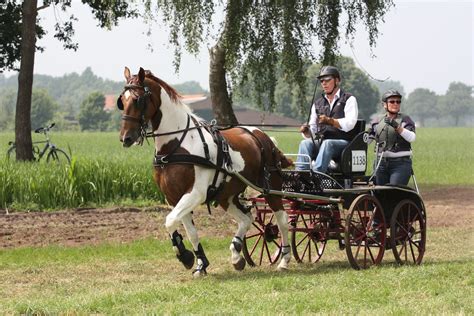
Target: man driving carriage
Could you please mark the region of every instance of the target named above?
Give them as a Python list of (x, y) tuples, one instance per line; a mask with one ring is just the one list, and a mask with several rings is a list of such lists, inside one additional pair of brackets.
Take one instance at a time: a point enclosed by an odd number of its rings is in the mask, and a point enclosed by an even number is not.
[(308, 160), (307, 156), (316, 161), (312, 167), (313, 171), (326, 172), (331, 160), (340, 156), (344, 148), (346, 147), (353, 136), (351, 132), (354, 128), (356, 124), (358, 116), (358, 106), (356, 98), (351, 94), (346, 92), (341, 89), (341, 77), (338, 69), (333, 66), (324, 66), (317, 77), (324, 92), (321, 97), (312, 104), (310, 117), (308, 123), (301, 126), (300, 131), (303, 135), (305, 139), (300, 142), (296, 167), (297, 170), (309, 170), (312, 164)]

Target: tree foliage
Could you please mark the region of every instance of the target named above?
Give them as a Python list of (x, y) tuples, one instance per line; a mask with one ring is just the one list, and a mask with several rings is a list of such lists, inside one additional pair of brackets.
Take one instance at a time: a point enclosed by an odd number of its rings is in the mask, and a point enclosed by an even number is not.
[(32, 96), (31, 119), (33, 129), (44, 126), (53, 119), (54, 115), (58, 108), (57, 104), (51, 97), (46, 90), (42, 89), (37, 90), (33, 90)]
[(105, 97), (101, 92), (94, 92), (89, 95), (84, 101), (81, 105), (79, 116), (79, 123), (82, 130), (94, 130), (105, 131), (108, 126), (110, 118), (110, 113), (104, 111)]
[[(60, 8), (64, 13), (71, 5), (73, 0), (43, 0), (42, 5), (38, 8), (38, 0), (21, 1), (8, 0), (1, 3), (2, 9), (0, 30), (2, 34), (0, 41), (0, 47), (6, 45), (6, 49), (0, 50), (2, 63), (0, 70), (9, 69), (16, 69), (16, 64), (20, 60), (18, 93), (15, 117), (15, 141), (17, 146), (16, 155), (18, 160), (32, 160), (31, 118), (30, 117), (31, 109), (34, 63), (36, 50), (41, 50), (36, 45), (36, 40), (45, 33), (38, 21), (38, 11), (49, 7)], [(82, 0), (82, 3), (88, 5), (99, 22), (100, 27), (110, 27), (117, 24), (119, 18), (135, 16), (136, 12), (130, 8), (127, 1), (117, 0), (106, 0), (102, 1), (90, 0)], [(63, 42), (65, 49), (77, 49), (78, 45), (73, 42), (74, 29), (73, 22), (77, 19), (72, 15), (67, 19), (61, 19), (56, 23), (54, 37)], [(3, 35), (6, 31), (7, 36)]]
[[(334, 1), (307, 0), (303, 1), (290, 0), (280, 1), (228, 0), (223, 3), (222, 9), (212, 1), (200, 0), (184, 0), (180, 1), (158, 0), (155, 6), (153, 0), (146, 0), (149, 16), (154, 16), (156, 11), (161, 13), (170, 29), (170, 42), (175, 46), (175, 63), (178, 68), (183, 46), (188, 52), (197, 53), (201, 44), (214, 45), (206, 40), (210, 38), (225, 51), (225, 69), (230, 76), (229, 87), (244, 86), (248, 80), (257, 93), (257, 103), (261, 108), (266, 100), (272, 110), (275, 105), (275, 93), (278, 82), (277, 71), (281, 69), (283, 78), (289, 83), (298, 86), (296, 97), (304, 104), (306, 88), (305, 61), (309, 59), (313, 61), (318, 57), (322, 64), (335, 64), (338, 54), (338, 43), (342, 36), (351, 39), (355, 32), (355, 26), (360, 20), (368, 30), (370, 47), (374, 45), (378, 34), (377, 24), (382, 21), (385, 14), (393, 4), (391, 0), (352, 1), (348, 0)], [(221, 12), (220, 8), (224, 11), (224, 18), (217, 30), (218, 36), (209, 36), (214, 13)], [(313, 39), (318, 40), (322, 47), (317, 57), (314, 53)], [(347, 21), (342, 28), (341, 21), (345, 15)]]
[[(315, 90), (317, 94), (315, 98), (320, 97), (322, 92), (319, 82), (316, 78), (321, 68), (321, 64), (312, 64), (308, 67), (305, 67), (306, 86), (304, 92), (305, 98), (302, 105), (300, 102), (298, 87), (287, 83), (283, 76), (278, 77), (275, 93), (275, 111), (284, 115), (302, 120), (306, 120)], [(371, 114), (376, 112), (380, 97), (378, 90), (369, 79), (366, 74), (356, 67), (352, 59), (345, 57), (341, 57), (335, 65), (338, 66), (342, 76), (342, 81), (341, 86), (343, 90), (351, 93), (358, 99), (359, 117), (364, 119), (368, 122)], [(254, 91), (251, 85), (246, 85), (245, 87), (236, 89), (235, 93), (237, 101), (244, 105), (252, 104), (254, 95)]]
[(454, 117), (455, 123), (455, 127), (459, 125), (460, 118), (470, 115), (474, 114), (473, 86), (470, 86), (460, 82), (452, 82), (449, 86), (448, 90), (445, 96), (443, 106), (444, 112), (443, 114)]
[(425, 126), (427, 119), (434, 118), (439, 118), (440, 114), (440, 110), (438, 104), (438, 97), (434, 92), (424, 88), (418, 88), (411, 92), (405, 102), (406, 110), (402, 110), (402, 112), (406, 111), (408, 115), (412, 116), (420, 122), (422, 126)]
[(16, 99), (16, 91), (12, 89), (5, 89), (2, 93), (2, 98), (0, 98), (0, 128), (2, 131), (7, 130), (12, 130), (14, 126), (13, 122), (14, 122), (15, 109)]

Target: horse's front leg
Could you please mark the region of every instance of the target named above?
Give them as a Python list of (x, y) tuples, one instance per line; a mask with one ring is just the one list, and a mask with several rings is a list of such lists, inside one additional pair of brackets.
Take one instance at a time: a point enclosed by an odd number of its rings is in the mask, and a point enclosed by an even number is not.
[(289, 263), (291, 259), (291, 249), (289, 245), (288, 238), (288, 230), (289, 232), (288, 223), (288, 214), (283, 210), (275, 211), (275, 215), (280, 232), (281, 233), (282, 243), (281, 260), (278, 266), (278, 270), (287, 270)]
[(197, 230), (193, 222), (191, 213), (190, 213), (183, 217), (182, 222), (187, 234), (188, 238), (193, 246), (194, 254), (197, 259), (197, 263), (196, 267), (193, 272), (193, 277), (199, 277), (207, 274), (206, 268), (209, 266), (209, 261), (206, 256), (204, 252), (203, 248), (199, 241)]
[(243, 270), (246, 264), (245, 259), (241, 255), (243, 239), (248, 231), (253, 220), (251, 212), (245, 213), (242, 211), (243, 207), (239, 202), (234, 200), (235, 201), (230, 201), (227, 211), (238, 223), (238, 229), (231, 243), (229, 248), (231, 252), (231, 262), (237, 271)]
[(191, 211), (200, 204), (202, 199), (200, 195), (191, 192), (183, 196), (173, 209), (167, 216), (165, 225), (168, 232), (170, 236), (172, 242), (173, 248), (179, 261), (188, 269), (192, 268), (194, 264), (194, 255), (192, 251), (187, 250), (184, 244), (182, 235), (178, 233), (177, 229), (182, 220), (188, 215), (190, 216)]

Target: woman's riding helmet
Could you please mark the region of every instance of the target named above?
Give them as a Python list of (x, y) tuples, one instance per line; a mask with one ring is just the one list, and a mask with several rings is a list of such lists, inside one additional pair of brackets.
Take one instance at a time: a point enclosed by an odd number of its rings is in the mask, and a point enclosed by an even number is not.
[(382, 100), (383, 102), (387, 102), (387, 99), (395, 96), (400, 98), (401, 100), (402, 96), (398, 91), (394, 89), (391, 89), (387, 91), (382, 95)]

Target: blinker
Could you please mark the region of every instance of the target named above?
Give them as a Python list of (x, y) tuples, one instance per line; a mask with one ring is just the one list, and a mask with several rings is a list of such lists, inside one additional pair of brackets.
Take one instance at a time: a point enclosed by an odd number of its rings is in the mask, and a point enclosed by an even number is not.
[(119, 110), (123, 110), (124, 108), (124, 106), (121, 99), (121, 95), (120, 95), (117, 100), (117, 107)]

